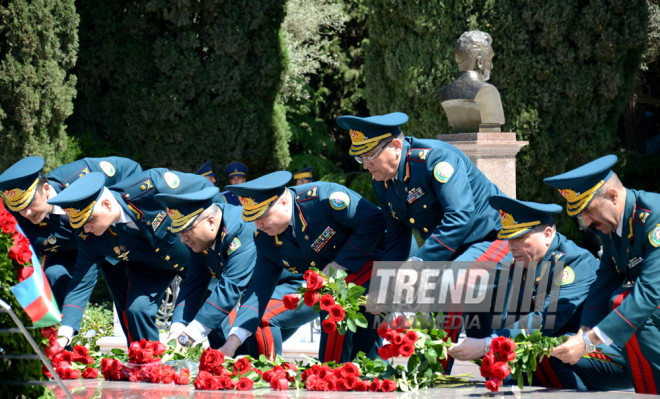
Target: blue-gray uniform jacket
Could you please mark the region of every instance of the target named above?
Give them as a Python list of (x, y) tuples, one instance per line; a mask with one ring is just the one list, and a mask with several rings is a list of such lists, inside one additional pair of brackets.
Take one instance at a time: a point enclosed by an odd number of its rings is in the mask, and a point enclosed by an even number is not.
[[(177, 322), (188, 324), (195, 319), (207, 327), (213, 329), (219, 328), (223, 321), (237, 304), (252, 277), (256, 258), (256, 250), (254, 242), (255, 223), (242, 221), (242, 208), (227, 204), (216, 204), (222, 211), (222, 223), (216, 237), (214, 247), (199, 253), (191, 253), (186, 279), (182, 282), (176, 306), (172, 318), (172, 324)], [(209, 298), (204, 301), (206, 289), (212, 278), (219, 279)]]
[(255, 272), (242, 300), (240, 309), (233, 325), (255, 334), (270, 298), (281, 299), (278, 295), (278, 291), (288, 293), (300, 286), (302, 274), (310, 268), (316, 268), (320, 270), (333, 261), (353, 273), (359, 273), (372, 256), (383, 235), (386, 225), (378, 208), (353, 191), (338, 184), (326, 182), (315, 182), (289, 188), (293, 198), (293, 207), (292, 220), (295, 239), (291, 233), (290, 226), (283, 235), (271, 236), (257, 230), (255, 238), (257, 253)]
[(239, 200), (239, 197), (235, 194), (230, 191), (227, 191), (219, 193), (222, 197), (224, 202), (231, 205), (238, 206), (242, 206)]
[(160, 270), (171, 272), (175, 270), (183, 272), (188, 265), (189, 255), (188, 249), (180, 240), (178, 235), (170, 232), (171, 219), (161, 204), (152, 198), (158, 193), (181, 194), (199, 191), (212, 185), (206, 178), (198, 175), (172, 171), (162, 168), (148, 170), (132, 176), (109, 188), (112, 194), (124, 211), (136, 225), (138, 230), (132, 229), (121, 223), (112, 226), (100, 236), (85, 234), (84, 227), (76, 230), (76, 237), (80, 244), (75, 268), (62, 311), (64, 317), (61, 324), (79, 330), (84, 310), (98, 278), (98, 269), (106, 257), (112, 258), (114, 264), (123, 261), (128, 261), (127, 276), (131, 284), (139, 284), (145, 291), (149, 292), (149, 282), (134, 278), (131, 265), (135, 265), (136, 269), (150, 268), (157, 274)]
[[(86, 158), (58, 167), (46, 175), (49, 183), (58, 194), (79, 178), (90, 172), (102, 172), (106, 178), (106, 185), (110, 186), (126, 178), (142, 171), (141, 166), (136, 162), (126, 158), (116, 157), (109, 157), (105, 158)], [(66, 251), (74, 251), (78, 249), (78, 243), (75, 238), (74, 231), (67, 220), (63, 221), (61, 215), (51, 214), (37, 226), (16, 212), (12, 212), (35, 250), (40, 254), (59, 253)]]
[[(660, 194), (626, 189), (626, 200), (621, 238), (614, 232), (608, 235), (598, 232), (603, 244), (603, 253), (596, 280), (589, 293), (582, 319), (582, 324), (591, 327), (596, 326), (618, 345), (624, 346), (635, 332), (644, 325), (650, 318), (656, 325), (660, 325), (660, 311), (658, 306), (660, 302)], [(625, 298), (614, 311), (609, 311), (611, 295), (626, 281), (634, 283), (632, 293)]]
[(407, 137), (403, 143), (397, 178), (387, 181), (373, 181), (372, 185), (387, 223), (384, 261), (407, 260), (410, 249), (411, 229), (417, 230), (425, 242), (414, 256), (429, 261), (439, 261), (450, 260), (459, 255), (472, 244), (483, 241), (488, 237), (494, 239), (501, 226), (498, 211), (489, 206), (488, 199), (494, 195), (504, 195), (470, 160), (466, 155), (452, 145), (436, 140), (425, 140)]
[[(518, 294), (516, 311), (508, 313), (512, 320), (519, 321), (511, 329), (501, 329), (497, 331), (497, 335), (514, 338), (525, 329), (528, 334), (533, 332), (533, 326), (538, 326), (540, 317), (542, 326), (541, 331), (543, 335), (556, 337), (570, 333), (575, 333), (579, 330), (584, 304), (590, 288), (596, 279), (596, 274), (599, 262), (593, 255), (559, 233), (557, 233), (542, 260), (537, 266), (533, 279), (534, 285), (531, 293), (525, 294), (525, 289), (528, 279), (527, 270), (523, 271), (523, 279), (521, 284), (511, 282), (515, 266), (512, 265), (509, 277), (509, 294)], [(548, 309), (551, 298), (551, 287), (559, 287), (556, 309), (549, 313)], [(542, 311), (538, 312), (529, 312), (529, 306), (522, 310), (520, 306), (525, 303), (530, 304), (530, 298), (531, 294), (531, 309), (536, 310), (538, 300), (544, 300)], [(563, 272), (553, 279), (557, 262), (563, 262)], [(550, 329), (547, 322), (549, 315), (554, 316), (554, 325)], [(536, 318), (536, 325), (531, 324)], [(549, 262), (545, 266), (542, 262)]]

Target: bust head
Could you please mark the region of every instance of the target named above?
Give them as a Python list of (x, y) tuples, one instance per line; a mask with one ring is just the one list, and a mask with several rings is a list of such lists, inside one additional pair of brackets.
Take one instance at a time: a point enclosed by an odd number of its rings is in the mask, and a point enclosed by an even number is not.
[(487, 33), (479, 31), (469, 31), (463, 33), (456, 41), (454, 49), (455, 58), (461, 72), (471, 71), (475, 71), (479, 73), (483, 81), (488, 81), (490, 77), (490, 72), (493, 66), (492, 59), (494, 54), (491, 46), (492, 42), (491, 36)]

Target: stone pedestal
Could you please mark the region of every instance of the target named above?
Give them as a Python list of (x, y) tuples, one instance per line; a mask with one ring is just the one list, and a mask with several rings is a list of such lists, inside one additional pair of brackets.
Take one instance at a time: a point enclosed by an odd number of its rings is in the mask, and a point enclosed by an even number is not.
[(506, 195), (516, 199), (516, 154), (529, 142), (525, 141), (516, 141), (516, 133), (480, 133), (438, 134), (438, 139), (453, 145), (465, 153), (486, 176), (491, 181), (497, 185)]

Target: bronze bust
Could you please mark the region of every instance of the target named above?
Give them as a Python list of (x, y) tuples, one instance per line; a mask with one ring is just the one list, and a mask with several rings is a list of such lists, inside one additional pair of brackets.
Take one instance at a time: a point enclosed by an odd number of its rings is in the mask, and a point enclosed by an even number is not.
[(500, 95), (496, 87), (487, 83), (493, 66), (492, 59), (494, 54), (491, 45), (493, 40), (489, 34), (479, 31), (470, 31), (462, 34), (455, 43), (454, 54), (461, 73), (455, 81), (441, 89), (440, 94), (441, 103), (446, 114), (453, 133), (490, 132), (500, 132), (505, 120)]

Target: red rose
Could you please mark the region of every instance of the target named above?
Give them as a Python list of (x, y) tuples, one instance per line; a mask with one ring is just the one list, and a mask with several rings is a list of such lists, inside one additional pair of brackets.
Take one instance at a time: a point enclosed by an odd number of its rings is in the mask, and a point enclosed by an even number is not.
[(249, 360), (245, 357), (243, 357), (239, 359), (234, 363), (234, 370), (237, 371), (242, 374), (242, 373), (251, 369), (251, 364)]
[(331, 376), (333, 373), (332, 369), (326, 365), (325, 365), (318, 369), (317, 376), (322, 379), (324, 379), (328, 376)]
[(70, 363), (73, 362), (73, 352), (69, 351), (63, 351), (62, 354), (61, 358), (62, 360)]
[(19, 267), (17, 270), (17, 275), (19, 283), (22, 282), (27, 279), (34, 273), (34, 269), (31, 265), (27, 267)]
[(349, 375), (360, 376), (360, 371), (358, 367), (358, 366), (351, 362), (350, 362), (343, 364), (342, 368), (344, 372), (344, 375)]
[(390, 359), (392, 357), (389, 351), (390, 344), (382, 346), (379, 348), (378, 349), (378, 353), (380, 357), (384, 360)]
[(166, 352), (167, 348), (168, 347), (164, 344), (160, 342), (155, 342), (153, 346), (152, 345), (153, 349), (154, 356), (161, 356)]
[(381, 382), (376, 378), (374, 378), (369, 387), (369, 391), (374, 392), (375, 392), (379, 391), (381, 386)]
[(3, 209), (0, 213), (0, 226), (4, 234), (12, 233), (16, 233), (16, 220), (12, 214), (6, 210)]
[(356, 375), (352, 374), (347, 374), (344, 378), (344, 380), (345, 384), (349, 391), (350, 390), (355, 390), (359, 384), (360, 385), (361, 385), (361, 381)]
[(316, 385), (319, 379), (314, 375), (310, 376), (305, 381), (305, 386), (308, 391), (315, 391), (316, 389)]
[(411, 344), (407, 342), (400, 346), (399, 347), (399, 354), (404, 357), (408, 357), (412, 356), (415, 352), (414, 346)]
[(327, 319), (322, 322), (322, 326), (325, 333), (329, 334), (333, 332), (337, 331), (337, 327), (335, 322), (331, 320)]
[(77, 356), (84, 357), (90, 356), (89, 355), (89, 349), (83, 346), (79, 345), (75, 345), (73, 349), (73, 354)]
[(56, 329), (53, 327), (48, 327), (46, 328), (42, 328), (40, 331), (43, 339), (44, 338), (48, 338), (52, 335), (57, 333), (57, 329)]
[(325, 391), (337, 391), (336, 380), (333, 376), (329, 376), (325, 378), (324, 379), (324, 380), (326, 383)]
[(136, 352), (136, 359), (137, 363), (143, 364), (144, 363), (148, 363), (153, 357), (153, 351), (146, 349), (142, 349)]
[(210, 349), (206, 349), (202, 354), (200, 361), (200, 370), (212, 371), (220, 367), (224, 364), (225, 358), (224, 354), (218, 350)]
[(483, 357), (482, 364), (480, 368), (481, 375), (485, 378), (490, 378), (492, 375), (492, 367), (497, 361), (494, 354), (490, 352)]
[(345, 315), (345, 312), (342, 306), (338, 304), (334, 304), (336, 305), (331, 306), (328, 311), (329, 315), (329, 319), (335, 322), (338, 322), (343, 320)]
[(48, 369), (44, 363), (42, 366), (42, 374), (52, 380), (53, 376)]
[(516, 355), (515, 351), (514, 351), (504, 355), (503, 355), (501, 351), (499, 355), (498, 354), (498, 358), (502, 361), (506, 362), (513, 361), (516, 359)]
[(282, 301), (284, 305), (287, 310), (294, 310), (297, 306), (299, 302), (299, 295), (295, 294), (289, 294), (285, 296), (284, 296), (282, 300)]
[(392, 326), (398, 333), (404, 333), (408, 330), (410, 329), (410, 323), (408, 319), (404, 316), (400, 315), (393, 321)]
[(264, 372), (262, 376), (262, 378), (264, 381), (269, 383), (273, 378), (274, 374), (274, 372), (273, 370), (269, 370), (265, 372)]
[(368, 381), (359, 381), (354, 390), (360, 392), (364, 392), (368, 390), (369, 386), (370, 385)]
[(388, 325), (387, 322), (383, 322), (378, 326), (377, 331), (378, 333), (381, 338), (386, 338), (385, 334), (390, 330)]
[(240, 391), (251, 390), (253, 387), (254, 382), (251, 379), (244, 377), (237, 382), (236, 389)]
[(486, 382), (486, 388), (493, 392), (497, 392), (499, 391), (499, 387), (502, 386), (503, 382), (500, 378), (497, 377), (493, 377)]
[(72, 373), (72, 369), (68, 367), (64, 367), (60, 364), (55, 370), (59, 377), (64, 380), (65, 379), (73, 379)]
[(47, 347), (44, 350), (44, 354), (51, 359), (56, 355), (63, 352), (64, 348), (57, 342), (56, 337), (55, 335), (51, 335), (49, 338), (49, 342)]
[(289, 385), (289, 381), (285, 378), (281, 378), (279, 379), (274, 379), (270, 381), (271, 388), (274, 390), (287, 390)]
[(173, 380), (176, 385), (188, 385), (189, 383), (189, 375), (187, 375), (183, 373), (175, 375)]
[(381, 391), (384, 392), (391, 392), (396, 390), (397, 386), (395, 381), (387, 379), (386, 379), (382, 381), (381, 387)]
[(417, 342), (418, 338), (418, 336), (416, 332), (411, 330), (405, 334), (405, 341), (411, 343), (411, 344), (415, 344)]
[(195, 389), (202, 390), (206, 389), (205, 387), (207, 384), (208, 380), (212, 380), (214, 378), (213, 377), (209, 372), (205, 371), (200, 371), (197, 375), (197, 376), (193, 384)]
[(91, 367), (87, 367), (82, 373), (82, 378), (85, 379), (94, 379), (98, 378), (99, 374), (99, 370)]
[(331, 306), (335, 305), (335, 301), (333, 297), (329, 294), (326, 294), (321, 297), (320, 302), (320, 306), (322, 310), (324, 310), (328, 311), (328, 310)]
[(509, 354), (514, 353), (517, 347), (514, 341), (510, 339), (507, 338), (501, 342), (500, 351), (498, 355), (499, 355), (500, 359), (504, 361), (503, 357), (504, 358), (508, 357)]
[(224, 377), (216, 377), (216, 380), (220, 382), (220, 389), (225, 390), (232, 390), (235, 388), (235, 384), (231, 378), (227, 376), (222, 376)]
[(23, 265), (31, 259), (32, 255), (29, 245), (22, 245), (18, 246), (12, 246), (9, 250), (9, 258), (16, 261), (21, 265)]
[(397, 357), (400, 355), (399, 346), (392, 344), (390, 344), (389, 349), (390, 355), (393, 357)]
[(332, 370), (332, 374), (336, 380), (344, 377), (343, 369), (340, 367)]
[(17, 231), (16, 232), (12, 234), (12, 239), (15, 246), (25, 245), (29, 246), (30, 242), (29, 241), (21, 232)]
[(289, 363), (285, 362), (281, 365), (283, 369), (288, 370), (296, 371), (298, 370), (296, 365), (293, 363)]
[(319, 295), (317, 291), (313, 290), (307, 290), (304, 295), (304, 302), (306, 306), (313, 307), (319, 300)]
[(510, 374), (510, 370), (508, 365), (504, 362), (497, 362), (492, 366), (491, 371), (494, 377), (501, 378), (499, 379), (504, 379)]
[(342, 378), (343, 379), (339, 379), (335, 380), (335, 390), (338, 391), (347, 391), (351, 390), (347, 387), (345, 380)]
[(186, 367), (181, 370), (181, 374), (184, 374), (188, 376), (189, 378), (190, 376), (190, 370)]
[(405, 341), (405, 335), (401, 334), (396, 334), (393, 338), (393, 343), (399, 346), (403, 344)]
[(307, 283), (307, 290), (311, 290), (316, 291), (320, 289), (324, 286), (326, 282), (325, 278), (321, 277), (318, 273), (313, 272), (307, 276), (309, 277), (305, 279)]
[(507, 340), (507, 338), (503, 337), (496, 337), (498, 338), (494, 338), (491, 342), (490, 348), (492, 353), (496, 354), (500, 352), (502, 345), (503, 341)]

